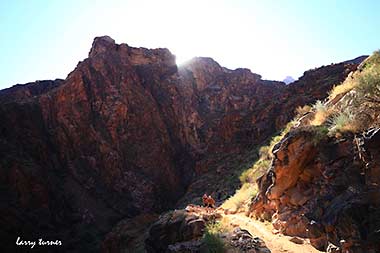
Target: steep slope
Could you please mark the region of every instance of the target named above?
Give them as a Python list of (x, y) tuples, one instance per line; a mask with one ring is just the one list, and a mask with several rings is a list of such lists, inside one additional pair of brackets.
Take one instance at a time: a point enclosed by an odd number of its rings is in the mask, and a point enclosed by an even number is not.
[(271, 220), (275, 228), (284, 234), (300, 236), (309, 239), (316, 248), (333, 252), (379, 252), (380, 248), (379, 218), (380, 208), (379, 196), (380, 192), (379, 184), (380, 180), (379, 166), (380, 134), (379, 106), (380, 68), (380, 53), (376, 52), (362, 63), (358, 70), (350, 75), (341, 85), (334, 88), (329, 98), (325, 103), (317, 102), (313, 109), (301, 116), (296, 124), (273, 148), (273, 157), (272, 162), (266, 173), (258, 179), (259, 193), (252, 201), (249, 214), (259, 218)]
[[(279, 129), (291, 118), (296, 107), (323, 98), (333, 85), (342, 81), (358, 65), (348, 62), (324, 67), (306, 72), (304, 77), (288, 86), (280, 82), (262, 80), (260, 76), (245, 69), (228, 70), (209, 58), (196, 58), (182, 68), (177, 68), (174, 56), (166, 49), (133, 48), (125, 44), (116, 44), (113, 39), (106, 36), (95, 38), (88, 58), (78, 64), (65, 80), (46, 81), (14, 87), (0, 92), (0, 175), (2, 199), (0, 213), (2, 230), (0, 236), (12, 244), (4, 245), (12, 249), (16, 236), (21, 235), (27, 238), (61, 239), (65, 242), (61, 250), (96, 250), (105, 233), (122, 218), (135, 216), (140, 213), (160, 212), (193, 200), (201, 191), (217, 192), (221, 200), (226, 198), (240, 182), (236, 179), (226, 183), (226, 175), (236, 175), (236, 162), (255, 159), (256, 155), (252, 150)], [(227, 161), (222, 167), (221, 161)]]
[[(239, 177), (242, 172), (251, 166), (258, 157), (258, 148), (267, 142), (269, 138), (282, 129), (294, 116), (295, 109), (300, 106), (311, 104), (317, 100), (324, 99), (333, 86), (342, 82), (349, 73), (355, 69), (367, 56), (362, 56), (353, 60), (338, 64), (334, 64), (306, 71), (300, 79), (291, 84), (286, 86), (271, 82), (259, 80), (258, 84), (266, 83), (258, 88), (254, 87), (241, 90), (242, 83), (231, 89), (227, 90), (228, 94), (239, 92), (241, 94), (249, 94), (249, 99), (237, 110), (226, 110), (214, 121), (211, 117), (211, 122), (215, 122), (212, 129), (217, 132), (215, 145), (219, 149), (215, 149), (208, 143), (208, 151), (197, 163), (196, 169), (203, 171), (202, 177), (196, 177), (189, 187), (185, 196), (178, 201), (179, 206), (184, 207), (189, 203), (199, 203), (201, 195), (206, 191), (213, 194), (218, 200), (222, 201), (234, 193), (236, 188), (240, 184)], [(215, 100), (220, 101), (227, 96), (222, 93)], [(205, 116), (204, 121), (209, 123), (210, 117)], [(235, 187), (227, 187), (231, 184)]]

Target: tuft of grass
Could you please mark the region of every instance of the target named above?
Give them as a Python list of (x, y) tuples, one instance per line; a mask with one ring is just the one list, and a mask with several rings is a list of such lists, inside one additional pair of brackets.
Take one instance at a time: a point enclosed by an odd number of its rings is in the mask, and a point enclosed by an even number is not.
[(222, 226), (221, 227), (221, 222), (217, 221), (213, 221), (208, 223), (207, 222), (206, 229), (205, 231), (211, 234), (219, 234), (223, 232), (224, 232), (224, 230)]
[(228, 199), (222, 204), (222, 208), (231, 210), (236, 211), (242, 207), (249, 202), (252, 198), (252, 197), (256, 195), (258, 191), (257, 186), (255, 183), (244, 183), (242, 187), (238, 190), (237, 190), (235, 194)]
[(312, 107), (309, 105), (305, 105), (303, 106), (298, 106), (295, 111), (296, 117), (294, 118), (298, 119), (302, 117), (304, 115), (312, 110)]
[(311, 122), (311, 125), (316, 126), (322, 125), (330, 115), (331, 113), (326, 104), (325, 104), (319, 100), (313, 105), (313, 109), (315, 112), (314, 118)]
[(334, 115), (331, 119), (329, 123), (330, 127), (329, 127), (328, 132), (331, 136), (337, 133), (352, 132), (357, 132), (360, 128), (358, 123), (355, 118), (355, 115), (350, 109), (346, 108), (346, 109)]
[(209, 253), (221, 253), (226, 252), (225, 245), (225, 244), (221, 238), (220, 239), (220, 234), (224, 231), (222, 227), (220, 222), (211, 222), (206, 225), (205, 233), (204, 234), (202, 240), (206, 246), (204, 250), (202, 250), (202, 252)]
[(339, 95), (342, 94), (344, 94), (350, 91), (356, 86), (356, 82), (352, 79), (348, 79), (341, 84), (333, 87), (333, 88), (329, 93), (329, 99), (333, 99)]
[(372, 90), (374, 83), (374, 81), (379, 80), (376, 76), (378, 69), (380, 65), (380, 51), (375, 51), (371, 56), (364, 61), (360, 71), (362, 72), (356, 73), (348, 78), (341, 84), (334, 87), (329, 93), (329, 98), (330, 100), (341, 94), (346, 93), (356, 88), (359, 90), (362, 88), (369, 88), (369, 90)]
[(324, 111), (326, 110), (326, 106), (325, 105), (322, 101), (318, 100), (317, 100), (315, 104), (313, 105), (313, 109), (316, 111)]
[(204, 235), (203, 239), (202, 239), (206, 246), (205, 250), (201, 251), (203, 252), (208, 253), (221, 253), (226, 252), (225, 245), (222, 239), (216, 235), (212, 234), (206, 232)]

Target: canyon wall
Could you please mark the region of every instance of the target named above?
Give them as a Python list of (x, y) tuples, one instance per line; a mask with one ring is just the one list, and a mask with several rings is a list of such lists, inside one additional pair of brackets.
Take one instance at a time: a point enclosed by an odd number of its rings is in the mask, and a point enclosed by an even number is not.
[[(252, 150), (282, 128), (293, 116), (296, 107), (324, 98), (333, 85), (340, 83), (364, 58), (327, 66), (308, 71), (297, 81), (287, 86), (281, 82), (262, 80), (261, 76), (246, 69), (231, 70), (223, 67), (210, 58), (195, 58), (180, 68), (175, 64), (175, 57), (166, 49), (150, 49), (130, 47), (126, 44), (117, 44), (109, 36), (95, 38), (88, 58), (79, 63), (65, 80), (41, 81), (16, 86), (0, 91), (0, 197), (1, 237), (10, 242), (9, 249), (13, 247), (14, 239), (21, 235), (27, 238), (63, 239), (65, 245), (60, 250), (97, 250), (103, 237), (120, 219), (144, 213), (158, 213), (193, 200), (205, 191), (219, 194), (221, 200), (227, 198), (239, 184), (238, 180), (232, 181), (231, 185), (224, 185), (225, 180), (235, 168), (228, 164), (243, 158), (254, 159), (255, 155), (246, 151)], [(211, 181), (202, 181), (203, 175), (216, 175)]]

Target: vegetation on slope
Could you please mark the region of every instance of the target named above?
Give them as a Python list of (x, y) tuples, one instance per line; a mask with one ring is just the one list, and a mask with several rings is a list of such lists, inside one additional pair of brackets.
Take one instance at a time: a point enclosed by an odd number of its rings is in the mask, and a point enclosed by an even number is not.
[(210, 253), (220, 253), (225, 252), (225, 244), (223, 240), (221, 239), (220, 234), (224, 232), (224, 228), (222, 228), (221, 223), (216, 221), (208, 224), (207, 225), (202, 239), (206, 246), (205, 252)]
[(225, 217), (221, 218), (223, 219), (217, 220), (213, 220), (208, 222), (205, 229), (205, 232), (202, 239), (204, 246), (201, 250), (201, 252), (208, 253), (214, 253), (233, 252), (237, 252), (236, 249), (230, 243), (229, 237), (233, 232), (235, 228), (231, 224), (229, 219)]
[(272, 153), (273, 148), (293, 127), (302, 128), (313, 133), (313, 137), (312, 141), (316, 146), (322, 140), (330, 136), (339, 138), (348, 133), (359, 133), (371, 127), (380, 127), (380, 51), (376, 51), (359, 66), (358, 71), (351, 73), (345, 81), (332, 89), (326, 102), (318, 101), (312, 106), (307, 105), (300, 107), (296, 110), (297, 115), (294, 120), (290, 122), (280, 134), (272, 138), (269, 144), (260, 148), (259, 155), (259, 159), (249, 168), (241, 174), (240, 179), (242, 187), (221, 206), (225, 209), (244, 209), (257, 192), (256, 180), (268, 170), (271, 164), (273, 156)]
[(256, 195), (258, 189), (256, 184), (256, 180), (266, 172), (270, 165), (273, 157), (272, 152), (273, 147), (287, 134), (294, 125), (296, 121), (290, 121), (286, 126), (279, 134), (273, 137), (268, 145), (262, 146), (259, 150), (259, 159), (250, 167), (244, 171), (240, 174), (240, 179), (242, 186), (241, 188), (237, 190), (235, 194), (223, 203), (222, 208), (231, 210), (232, 211), (236, 211), (247, 206), (245, 205), (249, 204), (250, 199)]
[(313, 106), (314, 114), (314, 118), (309, 124), (319, 126), (324, 126), (328, 128), (328, 135), (338, 137), (348, 132), (355, 133), (361, 132), (371, 127), (379, 126), (380, 92), (380, 51), (376, 51), (372, 56), (362, 63), (357, 72), (353, 73), (341, 84), (333, 88), (329, 96), (329, 100), (323, 104), (320, 100)]

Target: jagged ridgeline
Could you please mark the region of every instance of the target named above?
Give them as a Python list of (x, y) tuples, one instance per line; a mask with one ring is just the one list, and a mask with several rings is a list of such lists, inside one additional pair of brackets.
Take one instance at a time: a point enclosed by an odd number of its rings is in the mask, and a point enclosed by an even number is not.
[[(138, 238), (143, 241), (145, 235), (140, 228), (151, 224), (158, 214), (171, 209), (184, 207), (189, 203), (200, 204), (203, 193), (211, 194), (219, 205), (232, 195), (240, 184), (239, 177), (242, 171), (251, 165), (258, 157), (260, 147), (275, 133), (281, 130), (294, 116), (294, 111), (297, 107), (323, 100), (334, 85), (342, 82), (366, 57), (359, 58), (306, 71), (300, 79), (286, 86), (283, 82), (264, 80), (259, 75), (242, 68), (231, 70), (223, 67), (210, 58), (198, 57), (179, 67), (175, 64), (175, 56), (167, 49), (135, 48), (123, 43), (118, 45), (110, 36), (96, 37), (89, 54), (64, 80), (40, 81), (19, 85), (0, 91), (0, 192), (1, 202), (0, 237), (11, 244), (2, 245), (8, 252), (13, 252), (14, 242), (18, 235), (27, 238), (61, 239), (63, 243), (61, 251), (99, 252), (101, 246), (114, 252), (130, 246), (119, 241), (133, 242), (140, 247), (130, 236), (123, 237), (124, 233), (139, 233)], [(329, 134), (336, 138), (343, 132), (328, 122), (335, 120), (333, 112), (327, 121), (318, 126), (309, 126), (310, 129), (328, 129)], [(253, 195), (252, 179), (245, 178), (248, 198)], [(342, 145), (350, 141), (341, 141), (333, 145)], [(275, 173), (278, 180), (282, 173)], [(261, 159), (264, 167), (266, 160)]]
[(349, 74), (345, 81), (333, 87), (327, 99), (297, 108), (297, 114), (294, 120), (290, 122), (280, 135), (273, 138), (271, 144), (260, 149), (260, 157), (254, 165), (242, 174), (241, 179), (243, 186), (235, 195), (225, 202), (224, 206), (234, 212), (238, 209), (244, 210), (249, 217), (271, 221), (275, 229), (287, 235), (309, 238), (312, 245), (321, 250), (340, 248), (344, 252), (379, 252), (380, 245), (380, 129), (380, 51), (376, 52), (361, 63), (357, 70)]

